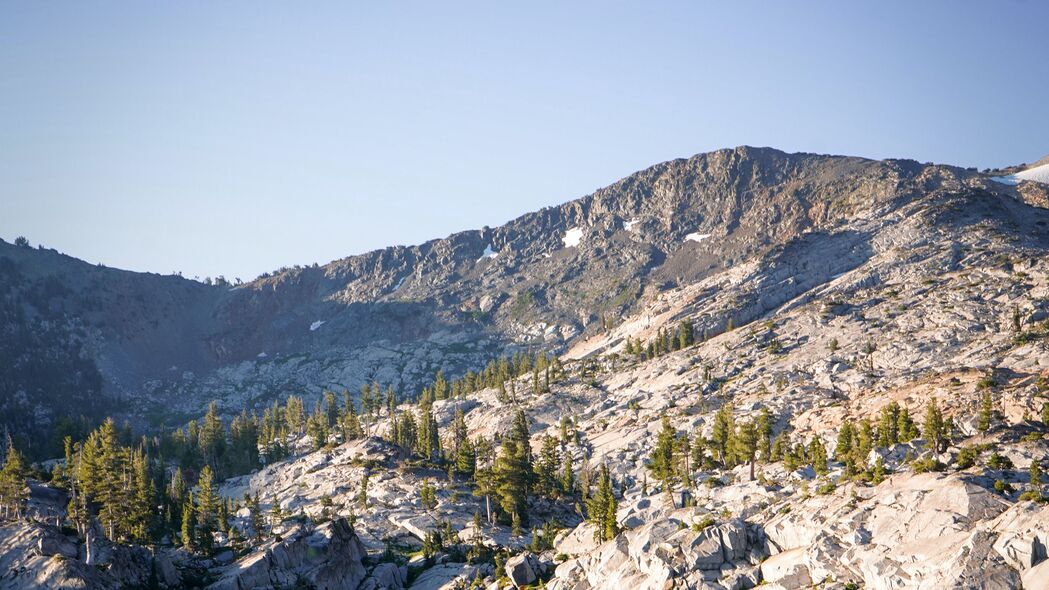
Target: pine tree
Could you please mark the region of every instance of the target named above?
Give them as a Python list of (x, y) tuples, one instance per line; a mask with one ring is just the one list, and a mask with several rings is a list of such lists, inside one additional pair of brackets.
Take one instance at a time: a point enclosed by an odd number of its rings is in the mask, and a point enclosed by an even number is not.
[(363, 474), (359, 490), (357, 496), (357, 502), (359, 507), (363, 510), (367, 507), (368, 493), (368, 483), (370, 475), (367, 469), (366, 469)]
[(17, 449), (13, 446), (9, 446), (3, 467), (0, 471), (0, 517), (7, 518), (21, 518), (24, 505), (29, 496), (26, 482), (26, 470), (23, 458)]
[(561, 464), (561, 455), (556, 438), (544, 434), (540, 454), (535, 466), (537, 494), (553, 499), (559, 495), (560, 488), (558, 476), (558, 471)]
[(990, 389), (984, 391), (981, 399), (980, 410), (978, 416), (976, 428), (979, 432), (984, 433), (990, 429), (993, 417), (993, 399)]
[(758, 438), (756, 425), (753, 420), (749, 420), (739, 425), (736, 437), (736, 456), (740, 459), (748, 463), (750, 468), (750, 479), (753, 480), (755, 476), (755, 463), (757, 448)]
[(574, 493), (575, 483), (573, 465), (573, 455), (569, 452), (565, 452), (563, 455), (563, 465), (560, 483), (562, 492), (565, 496), (572, 496)]
[(649, 462), (648, 466), (654, 477), (662, 483), (663, 488), (667, 493), (671, 492), (673, 479), (675, 475), (673, 455), (676, 433), (670, 422), (669, 417), (663, 415), (661, 422), (661, 429), (657, 436), (655, 447), (649, 457)]
[(94, 498), (99, 504), (99, 518), (110, 540), (117, 540), (118, 529), (124, 521), (126, 506), (128, 502), (128, 489), (123, 483), (122, 479), (127, 470), (127, 459), (125, 451), (119, 444), (116, 429), (112, 419), (107, 419), (98, 431), (98, 470), (95, 474), (97, 478), (92, 488), (95, 492)]
[(512, 522), (519, 526), (526, 523), (527, 517), (526, 505), (531, 471), (526, 453), (517, 439), (510, 437), (503, 444), (501, 453), (494, 466), (495, 492), (504, 513), (510, 517)]
[(198, 547), (205, 555), (209, 555), (213, 546), (213, 534), (217, 529), (218, 499), (214, 492), (213, 485), (213, 472), (209, 465), (205, 465), (199, 474), (198, 483), (199, 488), (197, 506), (198, 527), (197, 531), (199, 538)]
[(596, 492), (590, 496), (586, 502), (588, 520), (595, 525), (595, 540), (600, 541), (612, 540), (620, 532), (616, 518), (617, 504), (607, 465), (602, 463), (598, 478), (598, 486)]
[(852, 453), (853, 447), (853, 440), (855, 436), (854, 428), (850, 420), (846, 419), (840, 427), (836, 446), (834, 452), (835, 459), (840, 462), (844, 462)]
[(905, 407), (901, 407), (899, 411), (897, 428), (898, 436), (900, 442), (908, 442), (920, 436), (920, 433), (909, 413), (909, 410)]
[(220, 465), (219, 460), (225, 450), (225, 432), (222, 421), (218, 414), (216, 402), (212, 401), (209, 405), (198, 435), (198, 444), (204, 463), (212, 465)]
[(814, 436), (810, 442), (808, 451), (811, 465), (814, 471), (820, 475), (824, 475), (828, 473), (826, 449), (818, 437)]
[(473, 442), (469, 438), (465, 438), (463, 442), (459, 445), (459, 448), (455, 458), (455, 466), (456, 470), (461, 476), (472, 479), (476, 470), (476, 455)]
[(143, 452), (135, 452), (132, 456), (132, 490), (131, 501), (128, 507), (129, 533), (133, 541), (144, 544), (150, 539), (155, 517), (154, 512), (155, 499), (156, 493), (153, 480), (149, 473), (149, 459)]
[(194, 508), (192, 493), (188, 493), (182, 508), (182, 514), (181, 537), (182, 545), (189, 551), (194, 551), (196, 546), (196, 522), (197, 520)]
[(923, 427), (924, 434), (927, 441), (928, 448), (934, 453), (940, 453), (946, 450), (949, 433), (946, 429), (946, 425), (936, 400), (932, 399), (927, 407)]
[(263, 538), (264, 524), (264, 519), (261, 510), (258, 492), (253, 496), (249, 496), (245, 492), (245, 504), (249, 511), (249, 518), (253, 536), (256, 543), (261, 542)]
[(758, 416), (756, 425), (758, 436), (758, 450), (763, 462), (770, 462), (772, 453), (771, 451), (773, 428), (773, 419), (770, 412), (767, 407), (762, 406)]
[(719, 454), (719, 460), (724, 464), (728, 464), (730, 444), (729, 444), (735, 429), (732, 406), (727, 404), (719, 409), (714, 418), (711, 442), (717, 450)]
[(878, 447), (886, 448), (899, 443), (899, 437), (898, 424), (900, 407), (896, 402), (892, 402), (887, 406), (883, 408), (879, 419), (878, 434)]

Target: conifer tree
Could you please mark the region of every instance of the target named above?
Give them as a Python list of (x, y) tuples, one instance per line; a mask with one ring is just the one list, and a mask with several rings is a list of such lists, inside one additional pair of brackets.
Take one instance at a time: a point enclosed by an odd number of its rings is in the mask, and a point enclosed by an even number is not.
[(600, 541), (612, 540), (619, 532), (618, 524), (616, 519), (617, 503), (608, 469), (607, 464), (602, 464), (598, 477), (597, 490), (590, 496), (586, 502), (588, 520), (595, 525), (595, 540)]
[(557, 497), (561, 489), (558, 476), (561, 465), (561, 455), (556, 439), (548, 435), (543, 436), (541, 451), (535, 467), (537, 494), (553, 499)]
[(527, 459), (527, 455), (519, 441), (512, 437), (508, 437), (502, 447), (500, 455), (494, 466), (495, 492), (499, 500), (500, 507), (515, 525), (527, 524), (527, 515), (526, 506), (530, 480), (531, 469)]
[(24, 505), (28, 497), (28, 493), (26, 481), (26, 468), (20, 452), (13, 446), (9, 446), (7, 452), (3, 467), (0, 471), (0, 518), (21, 518)]
[(213, 546), (213, 534), (217, 529), (218, 499), (214, 492), (213, 485), (213, 472), (209, 465), (205, 465), (200, 472), (198, 480), (197, 523), (197, 531), (199, 538), (198, 547), (204, 554), (209, 555)]
[(476, 470), (476, 455), (473, 442), (469, 438), (465, 438), (459, 447), (455, 460), (455, 467), (457, 472), (462, 476), (468, 478), (473, 478)]
[(758, 415), (756, 425), (758, 437), (758, 448), (762, 461), (767, 462), (771, 461), (771, 451), (773, 428), (773, 419), (770, 412), (767, 407), (762, 406)]
[(662, 483), (664, 491), (670, 494), (672, 487), (672, 482), (675, 477), (673, 456), (676, 433), (670, 423), (669, 417), (663, 415), (661, 422), (661, 429), (657, 436), (656, 444), (649, 458), (649, 467), (654, 477)]
[(934, 453), (940, 453), (946, 450), (948, 441), (949, 433), (946, 428), (946, 424), (937, 403), (936, 399), (932, 399), (927, 406), (926, 413), (923, 425), (923, 429), (928, 448)]
[(563, 465), (560, 483), (564, 495), (571, 496), (574, 494), (575, 483), (573, 465), (573, 458), (571, 453), (566, 452), (562, 454), (563, 456)]
[(751, 419), (739, 425), (736, 437), (736, 456), (740, 459), (748, 463), (750, 468), (750, 479), (753, 480), (755, 476), (755, 463), (758, 439), (756, 424)]
[(900, 442), (908, 442), (920, 436), (920, 433), (909, 413), (909, 410), (905, 407), (901, 407), (899, 411), (897, 428), (898, 438)]
[(828, 473), (826, 448), (818, 437), (814, 436), (810, 442), (808, 452), (811, 466), (816, 473), (820, 475), (824, 475)]
[(979, 432), (984, 433), (990, 429), (993, 417), (993, 400), (991, 392), (988, 388), (984, 392), (981, 399), (980, 410), (978, 416), (976, 428)]
[(853, 440), (855, 437), (854, 428), (850, 420), (846, 419), (840, 427), (836, 446), (834, 452), (835, 459), (840, 462), (844, 462), (851, 454), (853, 450)]
[(184, 548), (191, 552), (195, 550), (197, 538), (196, 537), (196, 517), (192, 493), (190, 492), (187, 496), (182, 508), (181, 542)]
[(732, 405), (726, 404), (719, 409), (714, 418), (711, 441), (714, 447), (718, 452), (720, 461), (727, 465), (729, 457), (730, 441), (735, 429)]

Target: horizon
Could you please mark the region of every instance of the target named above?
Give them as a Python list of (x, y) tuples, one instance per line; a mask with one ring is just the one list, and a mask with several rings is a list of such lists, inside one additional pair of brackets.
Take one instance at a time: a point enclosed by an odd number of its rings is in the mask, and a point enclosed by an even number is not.
[[(1038, 29), (1049, 7), (1014, 2), (988, 9), (948, 2), (851, 7), (811, 1), (801, 11), (795, 6), (661, 4), (659, 8), (596, 4), (492, 7), (481, 4), (401, 9), (320, 4), (308, 15), (271, 4), (148, 6), (117, 4), (104, 8), (31, 6), (5, 7), (0, 24), (0, 78), (9, 106), (0, 117), (1, 236), (11, 243), (18, 235), (85, 261), (133, 271), (248, 280), (277, 268), (320, 264), (395, 245), (410, 245), (485, 226), (496, 227), (529, 212), (575, 199), (660, 162), (740, 145), (875, 159), (898, 158), (983, 169), (1034, 162), (1048, 153), (1049, 121), (1041, 114), (1049, 100), (1048, 43)], [(1024, 81), (1024, 95), (1009, 91), (1010, 81)]]

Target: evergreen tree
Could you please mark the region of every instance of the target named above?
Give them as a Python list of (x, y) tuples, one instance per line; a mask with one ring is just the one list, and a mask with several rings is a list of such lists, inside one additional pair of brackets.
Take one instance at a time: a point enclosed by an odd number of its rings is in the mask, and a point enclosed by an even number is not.
[(991, 391), (987, 388), (982, 395), (976, 428), (979, 432), (984, 433), (990, 429), (993, 417), (993, 400)]
[(736, 437), (736, 456), (740, 459), (748, 463), (750, 467), (750, 480), (755, 479), (755, 466), (758, 438), (757, 429), (754, 421), (749, 420), (739, 425)]
[(935, 399), (932, 399), (927, 407), (923, 427), (924, 434), (927, 442), (927, 447), (934, 453), (940, 453), (946, 451), (949, 435), (942, 414)]
[(561, 465), (561, 455), (556, 438), (544, 434), (540, 454), (535, 466), (536, 484), (537, 494), (553, 499), (557, 497), (561, 489), (558, 472)]
[(719, 460), (724, 464), (728, 464), (730, 444), (729, 444), (735, 429), (732, 406), (727, 404), (719, 409), (714, 418), (712, 436), (711, 441), (719, 455)]
[(901, 407), (898, 414), (898, 419), (897, 428), (898, 438), (900, 442), (908, 442), (920, 436), (920, 433), (909, 413), (909, 410), (905, 407)]
[(758, 416), (756, 425), (758, 436), (758, 450), (761, 456), (762, 461), (767, 462), (771, 460), (771, 451), (773, 428), (773, 419), (770, 412), (767, 407), (762, 406)]
[(29, 496), (26, 481), (26, 468), (22, 456), (14, 446), (9, 446), (7, 452), (3, 467), (0, 471), (0, 517), (7, 518), (21, 518), (24, 505)]
[(600, 541), (612, 540), (619, 532), (618, 524), (616, 519), (617, 503), (607, 465), (603, 463), (599, 473), (596, 492), (590, 496), (586, 503), (588, 520), (595, 525), (595, 540)]
[(206, 555), (210, 555), (213, 545), (213, 534), (217, 529), (218, 500), (213, 488), (213, 472), (209, 465), (205, 465), (200, 472), (198, 480), (197, 523), (197, 532), (199, 537), (198, 548)]
[(853, 449), (853, 441), (855, 437), (854, 428), (850, 420), (845, 419), (840, 427), (836, 446), (834, 452), (835, 459), (840, 462), (844, 462), (852, 453)]
[(184, 548), (191, 552), (195, 550), (196, 544), (196, 524), (197, 520), (194, 508), (192, 493), (188, 493), (182, 508), (181, 540)]
[(456, 453), (455, 464), (456, 471), (462, 476), (468, 478), (473, 478), (476, 470), (476, 455), (473, 442), (469, 438), (465, 438), (459, 446), (458, 452)]
[(527, 458), (527, 454), (522, 448), (520, 442), (513, 437), (508, 437), (502, 447), (500, 455), (494, 467), (495, 493), (499, 500), (499, 504), (504, 513), (518, 526), (526, 524), (527, 516), (526, 506), (530, 480), (531, 469)]
[(569, 496), (573, 495), (575, 486), (575, 483), (573, 467), (573, 458), (571, 453), (565, 452), (563, 455), (563, 466), (560, 484), (564, 495)]
[(828, 473), (826, 449), (818, 437), (814, 436), (810, 442), (808, 452), (810, 460), (810, 464), (815, 472), (820, 475), (824, 475)]
[(661, 429), (657, 437), (656, 445), (649, 458), (648, 466), (654, 477), (662, 483), (664, 491), (670, 494), (672, 487), (672, 482), (675, 476), (673, 455), (676, 433), (671, 425), (668, 417), (664, 415), (661, 421)]

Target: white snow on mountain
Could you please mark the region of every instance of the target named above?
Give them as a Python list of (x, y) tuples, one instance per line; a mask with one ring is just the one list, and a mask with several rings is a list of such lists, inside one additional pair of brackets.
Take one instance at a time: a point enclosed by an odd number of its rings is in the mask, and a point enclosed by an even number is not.
[(568, 230), (563, 238), (565, 248), (578, 246), (583, 237), (583, 228), (575, 227)]
[(311, 332), (315, 331), (325, 323), (325, 321), (318, 320), (311, 323), (310, 328), (309, 328)]
[(700, 243), (707, 239), (711, 237), (711, 234), (700, 234), (695, 232), (689, 234), (685, 236), (685, 241), (694, 241)]
[(629, 221), (624, 221), (623, 225), (624, 229), (628, 231), (632, 231), (633, 227), (638, 223), (638, 219), (634, 218)]
[(990, 179), (1003, 184), (1012, 185), (1016, 185), (1025, 180), (1049, 184), (1049, 163), (1033, 167), (1007, 176), (993, 177)]
[(490, 244), (486, 246), (480, 258), (478, 258), (478, 261), (494, 258), (498, 256), (498, 252), (494, 251), (492, 245)]

